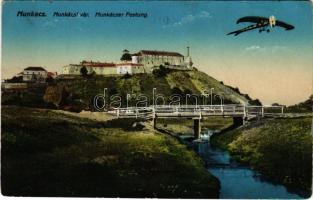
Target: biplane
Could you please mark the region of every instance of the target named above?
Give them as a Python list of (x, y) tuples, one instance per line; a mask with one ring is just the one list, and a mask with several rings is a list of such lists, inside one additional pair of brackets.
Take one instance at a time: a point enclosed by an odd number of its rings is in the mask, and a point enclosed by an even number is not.
[(247, 17), (243, 17), (237, 20), (237, 24), (244, 22), (253, 23), (255, 23), (254, 24), (238, 30), (231, 32), (226, 35), (230, 35), (233, 34), (236, 36), (240, 34), (241, 33), (255, 29), (259, 29), (259, 33), (265, 31), (268, 33), (270, 32), (270, 28), (273, 28), (277, 26), (283, 28), (285, 28), (285, 30), (290, 30), (294, 29), (294, 26), (278, 20), (273, 16), (268, 17), (270, 18), (255, 16), (245, 16)]

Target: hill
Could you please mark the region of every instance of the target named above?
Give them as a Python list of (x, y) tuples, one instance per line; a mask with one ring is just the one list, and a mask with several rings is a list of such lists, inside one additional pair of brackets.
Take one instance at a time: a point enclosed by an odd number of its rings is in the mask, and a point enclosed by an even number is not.
[(288, 112), (299, 112), (297, 113), (312, 112), (313, 110), (313, 95), (311, 95), (308, 99), (304, 101), (294, 105), (287, 107), (286, 110)]
[[(126, 105), (127, 94), (131, 94), (132, 98), (129, 97), (129, 106), (135, 106), (138, 101), (138, 95), (146, 95), (148, 103), (151, 105), (153, 101), (153, 88), (156, 88), (155, 92), (157, 96), (162, 94), (165, 98), (166, 103), (170, 103), (170, 96), (174, 94), (178, 94), (182, 96), (181, 104), (185, 104), (185, 95), (188, 94), (198, 95), (198, 104), (202, 103), (204, 98), (201, 95), (205, 89), (207, 94), (211, 93), (209, 88), (213, 88), (213, 94), (222, 96), (223, 100), (223, 103), (241, 103), (246, 104), (251, 101), (250, 96), (241, 94), (239, 90), (225, 85), (221, 82), (202, 72), (196, 70), (188, 71), (168, 70), (152, 74), (139, 74), (119, 76), (103, 76), (95, 75), (87, 77), (80, 76), (64, 75), (60, 76), (54, 85), (48, 86), (44, 96), (45, 102), (51, 103), (57, 106), (79, 105), (79, 107), (84, 106), (86, 107), (83, 109), (92, 109), (94, 96), (98, 94), (103, 94), (104, 88), (107, 88), (106, 93), (107, 97), (117, 94), (122, 97), (122, 105)], [(218, 96), (213, 99), (213, 104), (220, 104), (221, 100)], [(196, 100), (193, 97), (188, 99), (188, 104), (194, 104)], [(210, 98), (206, 98), (205, 102), (210, 105)], [(109, 97), (106, 101), (110, 101)], [(158, 104), (162, 103), (158, 100)]]
[(2, 106), (2, 125), (1, 144), (2, 148), (1, 183), (2, 194), (10, 196), (36, 196), (91, 197), (166, 198), (218, 198), (219, 188), (219, 181), (208, 173), (199, 157), (185, 146), (173, 138), (152, 129), (151, 125), (133, 120), (122, 120), (106, 119), (103, 114), (100, 122), (91, 118), (80, 117), (79, 114), (47, 109), (39, 109), (11, 106)]

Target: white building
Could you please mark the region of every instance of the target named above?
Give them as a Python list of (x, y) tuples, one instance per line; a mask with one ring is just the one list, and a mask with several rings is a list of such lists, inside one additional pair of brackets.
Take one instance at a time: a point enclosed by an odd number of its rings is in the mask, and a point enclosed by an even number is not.
[(79, 64), (70, 64), (62, 68), (62, 74), (68, 74), (79, 75), (81, 74), (81, 70), (84, 66), (87, 70), (89, 75), (90, 74), (94, 73), (96, 74), (103, 75), (107, 75), (116, 74), (116, 65), (113, 63), (105, 63), (89, 61), (83, 61)]
[(117, 74), (131, 74), (146, 73), (143, 64), (133, 63), (129, 62), (126, 62), (122, 63), (116, 64)]
[(153, 68), (158, 67), (161, 65), (165, 66), (169, 66), (170, 68), (183, 69), (189, 69), (191, 68), (193, 64), (191, 58), (189, 54), (189, 47), (187, 47), (187, 56), (185, 57), (181, 54), (176, 52), (160, 51), (142, 50), (137, 53), (133, 54), (132, 55), (132, 63), (137, 64), (141, 64), (144, 66), (146, 73), (151, 73), (153, 69)]
[(23, 78), (23, 81), (28, 82), (45, 82), (45, 80), (47, 77), (47, 72), (44, 68), (40, 67), (28, 67), (24, 69), (22, 74)]

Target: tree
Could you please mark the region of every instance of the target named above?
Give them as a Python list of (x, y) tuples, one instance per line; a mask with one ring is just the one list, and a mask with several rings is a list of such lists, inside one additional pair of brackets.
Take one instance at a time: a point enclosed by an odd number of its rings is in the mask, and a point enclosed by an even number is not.
[(157, 77), (165, 77), (170, 71), (169, 69), (162, 65), (161, 66), (160, 64), (159, 69), (152, 70), (154, 71), (152, 72), (154, 76), (155, 75)]
[(127, 79), (132, 77), (131, 76), (128, 72), (122, 76), (123, 79)]
[(47, 103), (51, 103), (55, 105), (58, 109), (61, 105), (65, 104), (66, 100), (69, 95), (69, 92), (67, 87), (63, 85), (54, 85), (52, 86), (48, 86), (45, 91), (45, 93), (43, 97), (43, 100)]
[(259, 99), (254, 99), (256, 100), (250, 100), (247, 102), (251, 105), (260, 106), (262, 106), (262, 104)]
[(21, 76), (15, 76), (12, 78), (7, 80), (7, 82), (12, 83), (18, 83), (23, 82), (23, 77)]
[(132, 59), (131, 54), (130, 54), (127, 52), (129, 51), (125, 52), (122, 56), (120, 60), (123, 61), (131, 61)]
[(88, 72), (87, 68), (84, 66), (80, 69), (81, 76), (82, 75), (83, 76), (87, 76)]
[(183, 95), (184, 93), (180, 88), (176, 87), (175, 86), (172, 90), (172, 94), (176, 94)]
[(52, 76), (48, 76), (46, 79), (46, 82), (49, 83), (53, 83), (54, 81), (54, 80)]

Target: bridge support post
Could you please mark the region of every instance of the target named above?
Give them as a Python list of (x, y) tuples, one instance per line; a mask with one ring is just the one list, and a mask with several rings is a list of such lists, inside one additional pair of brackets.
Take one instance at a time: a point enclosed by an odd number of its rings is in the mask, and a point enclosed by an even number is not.
[(153, 120), (153, 128), (156, 129), (157, 117), (154, 117)]
[(194, 137), (195, 139), (199, 139), (200, 138), (201, 126), (200, 119), (201, 121), (200, 117), (199, 119), (194, 119)]

